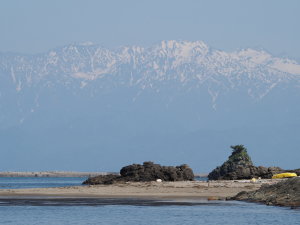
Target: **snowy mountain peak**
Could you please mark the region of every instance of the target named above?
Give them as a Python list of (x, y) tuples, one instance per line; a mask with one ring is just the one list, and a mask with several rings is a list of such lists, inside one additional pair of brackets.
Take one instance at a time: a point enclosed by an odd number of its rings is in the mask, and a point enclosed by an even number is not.
[(266, 62), (272, 58), (272, 56), (266, 52), (264, 51), (260, 51), (248, 48), (249, 49), (244, 49), (240, 51), (232, 53), (235, 54), (239, 58), (243, 58), (247, 60), (247, 59), (257, 64), (262, 64)]
[(300, 65), (295, 61), (283, 58), (274, 57), (270, 54), (261, 50), (247, 49), (231, 52), (212, 49), (202, 41), (182, 41), (168, 40), (150, 47), (134, 46), (121, 47), (115, 50), (107, 49), (91, 43), (75, 44), (51, 50), (44, 54), (33, 55), (1, 54), (0, 63), (1, 79), (8, 76), (18, 92), (33, 86), (53, 86), (60, 84), (70, 88), (89, 88), (88, 84), (97, 83), (98, 87), (103, 87), (109, 85), (135, 87), (143, 90), (148, 89), (159, 91), (161, 84), (167, 85), (167, 83), (178, 85), (182, 88), (187, 90), (205, 88), (215, 101), (222, 92), (242, 87), (247, 90), (249, 96), (262, 98), (278, 85), (293, 81), (292, 83), (299, 87), (300, 79)]
[(198, 53), (202, 53), (204, 56), (209, 50), (209, 48), (204, 42), (200, 41), (191, 42), (187, 41), (179, 41), (171, 40), (169, 41), (162, 41), (160, 46), (162, 50), (166, 51), (170, 51), (174, 53), (175, 55), (180, 56), (186, 57), (194, 55)]
[(91, 46), (96, 44), (92, 43), (94, 42), (89, 41), (85, 42), (79, 43), (79, 45), (84, 46)]

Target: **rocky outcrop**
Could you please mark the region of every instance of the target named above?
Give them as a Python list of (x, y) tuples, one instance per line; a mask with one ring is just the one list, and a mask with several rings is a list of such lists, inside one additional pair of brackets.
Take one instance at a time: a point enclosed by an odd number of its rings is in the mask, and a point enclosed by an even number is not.
[(273, 185), (263, 185), (259, 190), (250, 192), (240, 192), (230, 200), (239, 200), (264, 203), (268, 205), (286, 206), (295, 207), (300, 207), (300, 177), (296, 177), (294, 178), (290, 178)]
[(101, 175), (93, 177), (88, 178), (87, 180), (82, 183), (84, 184), (90, 185), (105, 184), (111, 184), (113, 183), (120, 178), (120, 175), (108, 174), (110, 175)]
[(99, 184), (111, 184), (117, 182), (125, 182), (129, 181), (138, 182), (155, 181), (160, 178), (163, 181), (177, 181), (194, 180), (194, 174), (192, 170), (189, 166), (185, 164), (180, 166), (172, 167), (174, 166), (162, 166), (158, 164), (154, 164), (153, 162), (144, 162), (143, 165), (139, 164), (134, 164), (127, 166), (123, 167), (120, 171), (120, 175), (103, 175), (90, 178), (86, 180), (83, 184), (88, 184), (92, 185)]
[(233, 149), (232, 153), (226, 162), (224, 162), (221, 166), (216, 168), (208, 175), (208, 180), (231, 180), (244, 179), (259, 178), (257, 177), (266, 178), (271, 178), (275, 174), (280, 173), (285, 171), (278, 167), (271, 167), (267, 168), (262, 166), (257, 166), (259, 167), (254, 166), (250, 157), (247, 152), (247, 149), (242, 145), (231, 146), (232, 150)]

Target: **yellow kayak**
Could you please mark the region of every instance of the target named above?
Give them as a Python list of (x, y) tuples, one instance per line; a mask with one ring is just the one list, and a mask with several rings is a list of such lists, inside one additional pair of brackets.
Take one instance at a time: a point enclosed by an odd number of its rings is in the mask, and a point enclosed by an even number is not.
[(286, 178), (297, 177), (297, 174), (295, 173), (279, 173), (281, 174), (276, 174), (272, 176), (272, 179), (277, 179)]

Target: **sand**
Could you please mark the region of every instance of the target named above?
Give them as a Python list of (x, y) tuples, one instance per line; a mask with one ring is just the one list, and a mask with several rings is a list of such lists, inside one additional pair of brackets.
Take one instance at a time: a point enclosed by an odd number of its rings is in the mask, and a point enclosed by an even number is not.
[(274, 183), (279, 181), (277, 180), (265, 180), (253, 183), (247, 180), (242, 181), (212, 181), (214, 182), (196, 181), (170, 182), (131, 182), (108, 185), (80, 186), (63, 187), (53, 188), (14, 189), (0, 189), (0, 198), (6, 197), (12, 197), (16, 198), (20, 197), (24, 198), (43, 197), (88, 198), (140, 198), (138, 197), (147, 198), (204, 198), (214, 200), (224, 199), (227, 197), (232, 197), (242, 191), (248, 191), (257, 190), (264, 183)]

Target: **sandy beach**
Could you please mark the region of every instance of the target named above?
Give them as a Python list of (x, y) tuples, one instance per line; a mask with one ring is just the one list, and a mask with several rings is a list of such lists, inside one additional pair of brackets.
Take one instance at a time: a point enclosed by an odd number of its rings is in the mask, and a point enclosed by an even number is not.
[(0, 189), (0, 197), (16, 197), (14, 198), (23, 197), (55, 197), (78, 198), (90, 197), (95, 198), (106, 198), (110, 197), (117, 198), (137, 198), (142, 197), (147, 198), (204, 198), (213, 200), (224, 199), (227, 197), (231, 197), (242, 191), (250, 191), (257, 190), (264, 183), (274, 183), (279, 181), (277, 180), (261, 180), (263, 181), (253, 183), (248, 180), (244, 180), (242, 181), (213, 181), (209, 182), (201, 181), (164, 182), (136, 182), (118, 183), (110, 185), (75, 186), (68, 187), (48, 188), (18, 189)]

